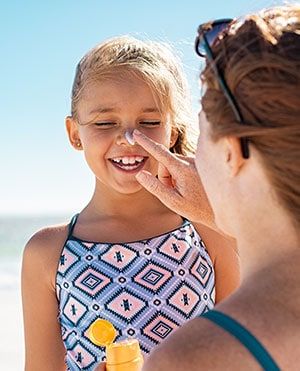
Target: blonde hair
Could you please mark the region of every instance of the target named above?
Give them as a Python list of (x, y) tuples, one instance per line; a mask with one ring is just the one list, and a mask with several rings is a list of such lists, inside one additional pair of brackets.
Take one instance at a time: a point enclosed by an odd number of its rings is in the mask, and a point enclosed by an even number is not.
[(172, 128), (176, 130), (178, 134), (177, 140), (170, 150), (171, 152), (186, 155), (194, 152), (195, 147), (192, 132), (192, 120), (190, 95), (186, 79), (179, 61), (166, 44), (156, 42), (142, 41), (130, 36), (123, 36), (110, 39), (98, 45), (91, 50), (82, 58), (77, 66), (72, 91), (71, 113), (74, 118), (78, 118), (77, 106), (80, 99), (82, 99), (83, 93), (90, 82), (101, 80), (130, 73), (143, 79), (151, 89), (158, 100), (158, 105), (161, 111), (170, 115), (170, 120), (172, 124)]
[(227, 83), (236, 100), (243, 115), (246, 125), (241, 125), (236, 121), (233, 113), (217, 81), (216, 76), (208, 63), (202, 74), (202, 80), (207, 84), (207, 90), (202, 100), (203, 108), (211, 125), (211, 133), (213, 140), (229, 135), (249, 138), (251, 155), (251, 146), (255, 147), (260, 153), (267, 174), (281, 203), (290, 214), (298, 229), (300, 224), (300, 85), (300, 5), (290, 5), (290, 6), (276, 7), (265, 10), (258, 14), (248, 16), (243, 22), (234, 24), (218, 41), (213, 48), (213, 52), (216, 57), (216, 63), (224, 75)]

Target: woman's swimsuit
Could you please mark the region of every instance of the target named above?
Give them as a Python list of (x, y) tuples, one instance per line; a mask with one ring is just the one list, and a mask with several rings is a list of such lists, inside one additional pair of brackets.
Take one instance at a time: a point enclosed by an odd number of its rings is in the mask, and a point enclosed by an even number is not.
[(70, 223), (69, 234), (61, 252), (56, 279), (56, 289), (59, 306), (59, 320), (61, 327), (62, 337), (66, 350), (66, 363), (69, 370), (93, 370), (97, 363), (105, 359), (105, 349), (92, 343), (89, 338), (88, 331), (91, 324), (98, 318), (106, 319), (114, 325), (118, 333), (116, 341), (131, 338), (138, 339), (142, 352), (147, 354), (177, 328), (190, 319), (196, 317), (214, 307), (215, 299), (215, 278), (213, 265), (203, 242), (194, 227), (188, 220), (184, 220), (182, 225), (174, 230), (155, 237), (128, 243), (108, 243), (84, 241), (72, 235), (77, 216)]
[(267, 371), (279, 371), (280, 369), (267, 351), (259, 341), (243, 326), (238, 322), (229, 316), (221, 312), (215, 310), (211, 310), (203, 314), (202, 317), (206, 318), (220, 327), (232, 335), (241, 343), (242, 343), (258, 362), (263, 369)]

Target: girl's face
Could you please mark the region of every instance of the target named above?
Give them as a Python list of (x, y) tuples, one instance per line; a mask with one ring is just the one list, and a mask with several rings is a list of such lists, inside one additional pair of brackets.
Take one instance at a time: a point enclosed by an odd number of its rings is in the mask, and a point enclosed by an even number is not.
[(81, 142), (88, 165), (101, 183), (119, 192), (129, 194), (143, 189), (135, 179), (135, 175), (142, 169), (147, 170), (156, 176), (158, 167), (157, 162), (137, 144), (130, 145), (125, 136), (126, 131), (132, 131), (136, 128), (152, 139), (170, 148), (171, 144), (171, 125), (166, 114), (161, 113), (151, 90), (145, 82), (137, 77), (130, 75), (121, 78), (111, 79), (92, 83), (88, 85), (78, 106), (78, 114), (79, 124), (72, 120), (69, 131), (71, 142), (77, 135)]

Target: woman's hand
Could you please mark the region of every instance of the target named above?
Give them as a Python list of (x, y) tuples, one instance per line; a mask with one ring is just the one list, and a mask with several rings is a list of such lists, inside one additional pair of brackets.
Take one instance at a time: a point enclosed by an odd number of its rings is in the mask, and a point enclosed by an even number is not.
[(94, 371), (106, 371), (106, 363), (103, 362), (99, 364)]
[(192, 221), (204, 224), (213, 229), (216, 229), (213, 212), (211, 208), (195, 166), (194, 158), (177, 155), (172, 154), (166, 147), (153, 141), (135, 129), (133, 135), (136, 142), (158, 161), (159, 165), (157, 177), (143, 170), (136, 175), (136, 178), (141, 185), (156, 197), (169, 208), (178, 214)]

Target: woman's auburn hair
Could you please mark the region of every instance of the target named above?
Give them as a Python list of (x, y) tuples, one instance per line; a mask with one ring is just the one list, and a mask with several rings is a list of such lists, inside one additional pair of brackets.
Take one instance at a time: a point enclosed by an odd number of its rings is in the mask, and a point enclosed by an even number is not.
[(206, 86), (206, 91), (202, 99), (202, 106), (210, 125), (210, 133), (213, 141), (225, 136), (245, 137), (249, 138), (251, 157), (251, 147), (254, 146), (260, 154), (265, 170), (279, 200), (284, 207), (290, 214), (298, 229), (300, 224), (300, 68), (300, 5), (289, 5), (280, 7), (274, 7), (263, 11), (255, 15), (248, 16), (242, 21), (234, 23), (213, 46), (212, 50), (216, 58), (215, 60), (239, 106), (246, 124), (242, 125), (237, 122), (231, 108), (218, 83), (216, 75), (208, 62), (201, 76), (202, 81)]

